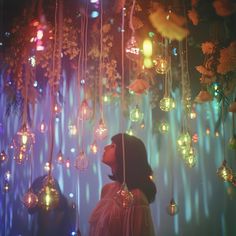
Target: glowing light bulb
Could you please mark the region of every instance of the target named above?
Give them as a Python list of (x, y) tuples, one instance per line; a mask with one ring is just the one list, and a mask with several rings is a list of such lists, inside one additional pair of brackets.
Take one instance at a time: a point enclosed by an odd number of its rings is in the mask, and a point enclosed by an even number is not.
[(39, 126), (39, 130), (41, 133), (45, 133), (47, 130), (47, 126), (44, 120), (42, 120)]
[(166, 121), (162, 121), (159, 126), (159, 131), (164, 134), (168, 133), (169, 131), (169, 125)]
[(89, 165), (88, 158), (86, 156), (84, 151), (81, 151), (75, 161), (75, 167), (79, 170), (84, 170), (88, 168), (88, 163)]
[(125, 50), (127, 58), (129, 58), (131, 60), (135, 61), (139, 60), (140, 56), (139, 53), (140, 55), (140, 50), (138, 46), (137, 42), (135, 38), (135, 36), (132, 36), (128, 42), (127, 42)]
[(169, 205), (167, 207), (167, 212), (170, 216), (174, 216), (175, 215), (179, 212), (179, 208), (177, 204), (176, 204), (174, 199), (172, 198), (170, 201)]
[(37, 195), (35, 195), (30, 189), (23, 197), (22, 201), (25, 207), (29, 209), (32, 208), (34, 208), (38, 203), (38, 199)]
[(166, 74), (169, 68), (168, 62), (166, 58), (159, 56), (157, 57), (153, 60), (154, 67), (157, 73), (160, 74)]
[(168, 112), (174, 109), (175, 107), (175, 103), (174, 99), (168, 96), (163, 97), (160, 101), (160, 109), (163, 111)]
[(92, 111), (88, 104), (87, 100), (85, 99), (84, 99), (81, 104), (80, 111), (80, 119), (85, 120), (89, 120), (92, 116)]
[(64, 160), (63, 155), (61, 151), (62, 150), (60, 150), (57, 155), (57, 159), (56, 159), (58, 164), (63, 164)]
[(6, 154), (4, 150), (2, 150), (0, 154), (0, 164), (2, 164), (6, 162), (7, 160), (8, 159)]
[(143, 42), (143, 52), (144, 56), (148, 58), (152, 56), (152, 50), (153, 52), (152, 48), (153, 49), (151, 40), (149, 39), (145, 39)]
[(136, 107), (130, 111), (130, 120), (133, 122), (139, 122), (143, 120), (143, 118), (144, 114), (140, 111), (140, 109), (138, 105), (136, 105)]
[(102, 118), (101, 118), (97, 127), (95, 131), (95, 137), (100, 140), (105, 139), (107, 137), (108, 131), (108, 130), (105, 123), (104, 122)]
[(90, 146), (90, 151), (95, 154), (98, 152), (98, 147), (96, 141), (94, 141)]

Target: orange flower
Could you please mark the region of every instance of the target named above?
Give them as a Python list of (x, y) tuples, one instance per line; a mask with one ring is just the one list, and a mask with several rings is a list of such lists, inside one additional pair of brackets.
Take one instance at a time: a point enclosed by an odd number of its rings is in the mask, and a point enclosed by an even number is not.
[(215, 49), (215, 44), (212, 42), (204, 42), (206, 43), (202, 43), (201, 46), (201, 47), (203, 54), (207, 54), (208, 55), (213, 53)]
[(188, 17), (191, 21), (193, 25), (198, 25), (199, 20), (197, 11), (193, 8), (192, 9), (188, 11)]
[(210, 78), (214, 76), (214, 72), (210, 70), (208, 70), (202, 65), (198, 66), (195, 67), (198, 72), (207, 77)]
[(236, 70), (236, 41), (235, 41), (231, 43), (228, 48), (225, 48), (220, 51), (219, 65), (217, 67), (217, 72), (221, 74), (225, 74), (231, 71), (232, 71)]
[(133, 81), (128, 87), (128, 89), (139, 95), (143, 94), (147, 90), (149, 89), (149, 83), (145, 80), (141, 79), (137, 79)]

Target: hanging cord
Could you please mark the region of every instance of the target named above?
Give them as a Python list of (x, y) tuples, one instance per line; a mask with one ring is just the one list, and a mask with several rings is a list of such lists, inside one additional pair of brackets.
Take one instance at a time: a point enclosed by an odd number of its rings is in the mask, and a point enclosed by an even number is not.
[(129, 26), (132, 31), (132, 35), (134, 35), (135, 31), (133, 24), (133, 15), (135, 4), (135, 2), (137, 1), (133, 0), (132, 9), (131, 7), (130, 17)]
[(101, 118), (103, 121), (103, 108), (102, 89), (102, 75), (103, 59), (103, 5), (101, 0), (100, 5), (100, 16), (101, 14), (100, 21), (100, 49), (99, 66), (99, 102)]
[(225, 118), (224, 115), (224, 103), (225, 99), (223, 97), (222, 102), (222, 112), (221, 110), (222, 114), (222, 125), (223, 139), (223, 157), (225, 162), (226, 160), (226, 155), (225, 140), (225, 126), (224, 121), (225, 123), (224, 118)]
[(123, 113), (124, 105), (124, 88), (125, 90), (124, 83), (124, 32), (125, 10), (126, 10), (123, 6), (122, 13), (122, 22), (121, 39), (121, 60), (122, 62), (121, 67), (122, 65), (121, 72), (121, 79), (122, 83), (121, 96), (121, 120), (122, 138), (122, 146), (123, 164), (123, 184), (126, 184), (126, 173), (125, 156), (125, 151), (124, 134), (124, 118), (122, 114)]
[(55, 103), (54, 94), (54, 89), (55, 83), (54, 85), (55, 79), (55, 66), (56, 52), (56, 48), (57, 30), (57, 22), (58, 4), (58, 0), (56, 0), (55, 5), (55, 16), (54, 20), (55, 24), (54, 41), (53, 53), (52, 72), (53, 81), (51, 87), (51, 105), (50, 124), (50, 130), (51, 140), (49, 152), (49, 171), (48, 176), (51, 177), (52, 161), (53, 157), (54, 141), (54, 134), (55, 130), (54, 123), (54, 101)]

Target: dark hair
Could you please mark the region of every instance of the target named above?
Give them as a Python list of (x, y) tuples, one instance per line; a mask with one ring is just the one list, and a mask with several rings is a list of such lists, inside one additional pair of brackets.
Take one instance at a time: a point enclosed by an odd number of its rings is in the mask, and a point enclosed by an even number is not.
[(146, 149), (144, 143), (139, 139), (137, 137), (119, 133), (119, 134), (113, 136), (111, 140), (116, 144), (116, 151), (115, 151), (117, 167), (116, 172), (112, 176), (108, 176), (113, 180), (115, 180), (121, 183), (124, 181), (123, 176), (123, 161), (122, 138), (122, 134), (124, 138), (125, 161), (125, 165), (126, 183), (129, 190), (137, 188), (143, 192), (147, 198), (149, 203), (153, 202), (155, 198), (156, 192), (156, 187), (154, 183), (150, 178), (153, 172), (149, 164), (148, 165), (147, 154)]

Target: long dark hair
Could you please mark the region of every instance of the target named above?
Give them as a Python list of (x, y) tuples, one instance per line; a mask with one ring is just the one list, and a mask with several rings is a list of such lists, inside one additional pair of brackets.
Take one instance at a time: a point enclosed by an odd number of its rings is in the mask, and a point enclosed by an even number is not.
[(122, 135), (124, 135), (125, 160), (126, 172), (126, 183), (129, 190), (137, 188), (143, 192), (147, 198), (149, 203), (153, 202), (155, 198), (156, 192), (156, 188), (155, 184), (150, 177), (153, 173), (151, 168), (147, 160), (147, 154), (145, 146), (143, 142), (136, 137), (120, 133), (112, 137), (112, 142), (116, 143), (116, 152), (115, 150), (117, 168), (115, 172), (112, 176), (108, 176), (113, 180), (115, 180), (121, 183), (124, 181), (123, 176), (123, 162), (122, 139)]

